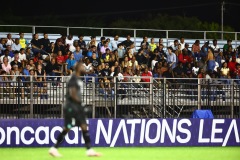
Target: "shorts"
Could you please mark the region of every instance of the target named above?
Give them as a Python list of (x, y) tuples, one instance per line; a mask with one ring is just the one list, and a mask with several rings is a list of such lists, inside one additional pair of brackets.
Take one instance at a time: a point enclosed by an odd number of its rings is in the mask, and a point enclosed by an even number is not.
[(83, 107), (79, 104), (72, 102), (71, 103), (68, 99), (64, 105), (64, 126), (69, 129), (73, 127), (82, 125), (83, 124), (87, 124), (86, 121), (86, 113), (84, 111)]

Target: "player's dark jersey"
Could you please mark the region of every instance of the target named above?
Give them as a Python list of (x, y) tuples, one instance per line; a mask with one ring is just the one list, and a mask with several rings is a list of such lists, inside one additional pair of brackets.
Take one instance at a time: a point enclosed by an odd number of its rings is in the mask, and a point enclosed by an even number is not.
[(79, 96), (81, 103), (83, 99), (82, 96), (83, 98), (83, 83), (81, 79), (74, 74), (73, 73), (70, 79), (67, 84), (67, 92), (66, 96), (67, 100), (71, 100), (70, 91), (73, 87), (74, 88), (77, 89), (78, 98)]

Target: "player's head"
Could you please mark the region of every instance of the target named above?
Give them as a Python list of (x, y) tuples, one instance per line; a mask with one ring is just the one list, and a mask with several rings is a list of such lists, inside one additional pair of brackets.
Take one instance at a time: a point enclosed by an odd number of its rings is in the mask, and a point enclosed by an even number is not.
[(85, 68), (82, 62), (78, 62), (75, 67), (75, 71), (76, 75), (80, 75), (78, 76), (83, 75), (85, 74)]

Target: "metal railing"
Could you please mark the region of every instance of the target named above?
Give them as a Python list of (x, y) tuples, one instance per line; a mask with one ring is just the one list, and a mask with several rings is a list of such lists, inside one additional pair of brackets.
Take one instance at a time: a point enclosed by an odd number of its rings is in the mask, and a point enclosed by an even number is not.
[[(204, 79), (175, 79), (175, 82), (171, 79), (155, 79), (151, 77), (149, 82), (138, 82), (131, 81), (136, 77), (129, 77), (129, 82), (118, 82), (115, 76), (111, 80), (111, 89), (102, 88), (98, 81), (100, 78), (89, 77), (86, 83), (86, 77), (82, 77), (84, 84), (84, 101), (87, 107), (92, 110), (88, 117), (95, 118), (152, 118), (156, 117), (163, 118), (190, 118), (194, 110), (199, 109), (211, 109), (216, 119), (217, 118), (240, 118), (240, 89), (239, 80), (231, 80), (231, 84), (217, 83)], [(66, 89), (66, 83), (69, 77), (59, 77), (60, 81), (53, 80), (48, 80), (44, 82), (35, 82), (32, 76), (29, 81), (0, 81), (0, 118), (63, 118), (63, 105), (65, 101)], [(220, 82), (221, 80), (217, 79), (216, 81)]]
[[(209, 37), (209, 35), (214, 34), (215, 39), (222, 39), (223, 35), (225, 35), (225, 39), (230, 38), (237, 44), (236, 40), (237, 41), (238, 41), (240, 36), (239, 35), (240, 32), (214, 31), (207, 31), (187, 30), (171, 30), (151, 29), (144, 29), (124, 28), (109, 28), (89, 27), (81, 27), (61, 26), (43, 26), (23, 25), (0, 25), (0, 29), (2, 27), (17, 28), (21, 28), (22, 31), (24, 27), (28, 32), (32, 32), (32, 34), (41, 32), (41, 33), (46, 32), (47, 32), (46, 29), (54, 29), (58, 31), (57, 29), (62, 29), (61, 33), (64, 33), (68, 35), (71, 33), (78, 31), (78, 34), (83, 32), (81, 30), (89, 31), (90, 30), (97, 36), (110, 36), (106, 34), (110, 32), (113, 36), (113, 34), (121, 31), (121, 32), (125, 31), (133, 37), (135, 43), (137, 37), (142, 37), (151, 33), (151, 32), (155, 32), (157, 36), (156, 37), (166, 38), (167, 40), (173, 38), (177, 38), (173, 36), (171, 36), (181, 33), (183, 37), (186, 32), (188, 36), (192, 36), (197, 33), (197, 39), (205, 39), (203, 40), (213, 39), (213, 37)], [(190, 39), (192, 38), (190, 37), (184, 37)], [(42, 32), (41, 29), (45, 29)], [(148, 31), (148, 34), (144, 33)], [(156, 36), (151, 36), (154, 37)]]

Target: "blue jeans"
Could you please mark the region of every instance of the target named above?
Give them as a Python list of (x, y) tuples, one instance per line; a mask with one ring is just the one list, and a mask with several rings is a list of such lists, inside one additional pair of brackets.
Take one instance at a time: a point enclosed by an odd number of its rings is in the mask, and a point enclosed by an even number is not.
[(100, 88), (99, 91), (99, 92), (103, 94), (105, 99), (107, 99), (109, 94), (111, 94), (111, 99), (115, 98), (114, 97), (114, 91), (112, 90), (108, 90), (104, 88)]

